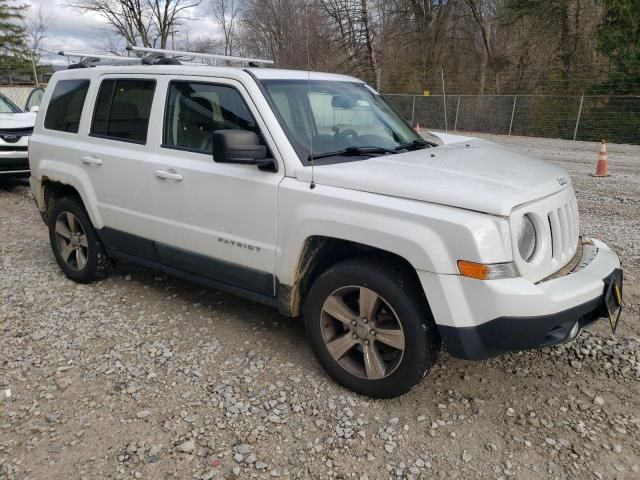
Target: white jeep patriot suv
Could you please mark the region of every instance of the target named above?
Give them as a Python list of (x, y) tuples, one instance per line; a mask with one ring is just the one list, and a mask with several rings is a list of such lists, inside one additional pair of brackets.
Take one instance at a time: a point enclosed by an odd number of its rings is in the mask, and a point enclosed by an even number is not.
[(337, 382), (372, 398), (397, 396), (417, 385), (435, 363), (442, 342), (451, 355), (467, 359), (484, 359), (503, 352), (540, 347), (574, 339), (585, 325), (608, 314), (613, 326), (621, 303), (622, 273), (618, 256), (601, 242), (580, 236), (576, 196), (565, 170), (477, 138), (438, 146), (423, 139), (373, 89), (354, 77), (302, 71), (182, 65), (129, 65), (74, 69), (56, 73), (47, 88), (29, 147), (32, 191), (49, 232), (54, 255), (65, 275), (78, 282), (91, 282), (107, 275), (113, 260), (123, 259), (277, 307), (284, 315), (303, 316), (310, 343), (320, 363)]

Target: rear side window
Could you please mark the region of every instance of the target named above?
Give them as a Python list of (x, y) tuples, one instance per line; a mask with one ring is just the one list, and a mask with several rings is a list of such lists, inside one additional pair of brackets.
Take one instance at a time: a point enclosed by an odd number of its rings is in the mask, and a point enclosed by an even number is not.
[(48, 105), (44, 125), (45, 129), (74, 133), (78, 132), (81, 115), (90, 82), (89, 80), (60, 80), (56, 85)]
[(151, 80), (125, 79), (103, 80), (97, 99), (92, 126), (90, 134), (100, 137), (142, 144), (146, 143), (149, 120), (156, 82)]

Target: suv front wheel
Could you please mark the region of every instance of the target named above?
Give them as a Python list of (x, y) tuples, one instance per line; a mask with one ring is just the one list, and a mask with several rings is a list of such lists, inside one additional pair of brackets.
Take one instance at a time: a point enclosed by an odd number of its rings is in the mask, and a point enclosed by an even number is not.
[(55, 202), (50, 212), (48, 225), (50, 241), (57, 263), (68, 278), (80, 283), (89, 283), (107, 276), (111, 268), (111, 264), (87, 214), (83, 206), (74, 197), (64, 197)]
[(351, 260), (339, 263), (321, 274), (314, 283), (309, 293), (305, 307), (305, 326), (315, 354), (326, 371), (339, 383), (354, 391), (374, 398), (389, 398), (403, 394), (419, 383), (436, 361), (442, 343), (424, 294), (409, 270), (393, 263), (386, 263), (374, 260)]

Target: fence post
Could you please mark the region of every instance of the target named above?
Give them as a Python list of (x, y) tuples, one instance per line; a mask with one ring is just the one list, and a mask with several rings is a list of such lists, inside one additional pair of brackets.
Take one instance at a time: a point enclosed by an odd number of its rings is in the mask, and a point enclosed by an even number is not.
[(581, 115), (582, 105), (583, 107), (584, 94), (581, 95), (581, 96), (578, 113), (577, 116), (575, 128), (574, 130), (573, 141), (576, 141)]
[(454, 125), (454, 131), (457, 131), (458, 116), (460, 103), (460, 95), (458, 95), (456, 110)]
[(415, 127), (414, 121), (415, 111), (416, 96), (414, 94), (412, 104), (411, 119), (411, 123), (412, 127)]
[(446, 96), (444, 78), (444, 70), (442, 69), (441, 68), (442, 87), (443, 93), (443, 97), (444, 117), (445, 129), (445, 133), (448, 133), (447, 117), (446, 104)]
[(508, 136), (511, 136), (514, 118), (514, 116), (517, 100), (517, 94), (514, 98), (512, 109), (511, 118), (510, 123)]

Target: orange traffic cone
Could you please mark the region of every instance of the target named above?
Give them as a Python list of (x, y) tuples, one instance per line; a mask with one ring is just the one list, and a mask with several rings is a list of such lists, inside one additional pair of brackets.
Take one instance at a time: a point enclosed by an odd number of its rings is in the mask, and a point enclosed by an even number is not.
[(597, 164), (596, 173), (592, 176), (599, 177), (605, 177), (609, 176), (608, 171), (608, 163), (607, 156), (606, 141), (602, 140), (599, 154), (599, 158)]

